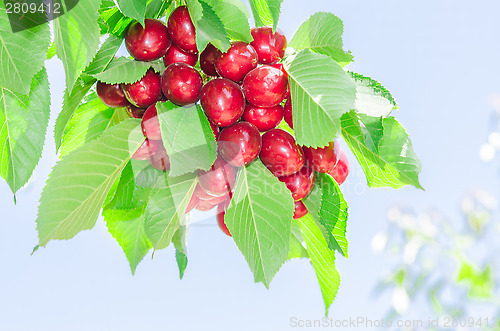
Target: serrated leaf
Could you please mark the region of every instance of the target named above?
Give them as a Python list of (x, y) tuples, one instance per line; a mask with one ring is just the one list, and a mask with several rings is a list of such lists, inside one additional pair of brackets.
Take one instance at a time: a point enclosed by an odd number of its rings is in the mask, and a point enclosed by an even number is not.
[[(360, 116), (353, 111), (342, 116), (342, 133), (344, 138), (360, 164), (364, 172), (370, 187), (385, 187), (400, 188), (407, 185), (412, 185), (418, 188), (422, 188), (419, 182), (418, 176), (421, 169), (421, 165), (414, 151), (409, 137), (404, 128), (392, 117), (387, 117), (382, 120), (382, 137), (377, 137), (380, 133), (380, 128), (377, 130), (366, 129), (375, 122), (363, 122)], [(371, 146), (374, 141), (378, 141), (377, 147)]]
[(335, 266), (335, 255), (333, 251), (329, 249), (320, 229), (315, 223), (309, 213), (298, 221), (307, 247), (307, 249), (309, 255), (317, 277), (325, 305), (326, 313), (336, 297), (340, 284), (340, 275)]
[(145, 14), (146, 12), (147, 0), (117, 0), (117, 4), (121, 12), (126, 16), (134, 19), (138, 21), (143, 27), (144, 25)]
[(326, 55), (330, 57), (343, 66), (351, 62), (353, 58), (350, 52), (344, 52), (343, 47), (342, 35), (343, 33), (343, 23), (341, 19), (330, 13), (318, 12), (308, 18), (299, 28), (295, 33), (289, 44), (289, 46), (298, 50), (307, 49)]
[(364, 76), (360, 74), (352, 72), (348, 72), (356, 86), (356, 93), (355, 110), (359, 113), (374, 117), (388, 117), (392, 111), (400, 108), (391, 93), (383, 85), (369, 77)]
[(249, 2), (251, 7), (254, 19), (256, 26), (273, 26), (273, 32), (276, 31), (281, 9), (281, 4), (283, 0), (250, 0)]
[(178, 267), (179, 271), (179, 275), (180, 279), (182, 279), (186, 269), (188, 263), (187, 254), (187, 226), (181, 226), (176, 232), (173, 237), (172, 241), (175, 247), (175, 254)]
[(114, 58), (124, 39), (111, 35), (110, 35), (102, 45), (94, 58), (87, 68), (85, 69), (83, 73), (90, 76), (100, 73), (106, 69), (110, 63)]
[(237, 245), (247, 261), (254, 275), (255, 282), (262, 282), (267, 287), (288, 256), (291, 231), (291, 225), (294, 209), (294, 203), (290, 193), (285, 184), (280, 182), (258, 159), (248, 165), (240, 169), (237, 178), (232, 199), (225, 215), (225, 222)]
[(285, 67), (289, 77), (289, 82), (292, 101), (293, 123), (298, 145), (314, 147), (325, 147), (341, 133), (340, 117), (345, 113), (353, 109), (356, 91), (354, 84), (347, 74), (336, 62), (326, 55), (315, 53), (308, 50), (304, 50), (299, 53), (288, 58), (285, 62)]
[(127, 17), (118, 9), (113, 1), (103, 1), (99, 10), (99, 19), (98, 21), (101, 28), (101, 34), (108, 33), (117, 37), (123, 38), (124, 35), (128, 27), (134, 20), (133, 18)]
[(105, 132), (97, 139), (85, 145), (61, 159), (53, 169), (42, 194), (38, 211), (37, 228), (41, 247), (45, 246), (50, 240), (59, 239), (70, 239), (81, 231), (90, 229), (94, 226), (106, 197), (112, 185), (120, 175), (123, 169), (130, 160), (131, 156), (144, 141), (139, 119), (129, 119), (111, 128)]
[(0, 86), (9, 90), (15, 93), (26, 95), (30, 92), (33, 77), (39, 72), (43, 65), (50, 42), (49, 24), (43, 24), (27, 29), (13, 33), (11, 26), (5, 7), (5, 2), (0, 2)]
[(6, 180), (14, 194), (27, 183), (40, 159), (43, 147), (50, 114), (50, 96), (47, 72), (43, 69), (33, 77), (30, 92), (27, 96), (12, 92), (0, 87), (0, 176)]
[(200, 107), (196, 105), (188, 107), (179, 107), (170, 102), (159, 103), (156, 105), (164, 145), (170, 160), (170, 176), (176, 176), (192, 172), (198, 169), (209, 170), (217, 156), (217, 147), (214, 135), (206, 116)]
[(244, 3), (240, 0), (207, 0), (207, 3), (212, 6), (213, 9), (220, 19), (225, 28), (227, 34), (232, 40), (243, 41), (250, 43), (253, 39), (248, 21), (249, 15), (248, 11)]
[(97, 74), (94, 74), (93, 77), (100, 81), (110, 84), (115, 84), (120, 83), (129, 84), (134, 83), (138, 81), (146, 74), (147, 70), (151, 67), (151, 63), (149, 62), (138, 61), (124, 57), (119, 57), (112, 60), (107, 68), (103, 71)]

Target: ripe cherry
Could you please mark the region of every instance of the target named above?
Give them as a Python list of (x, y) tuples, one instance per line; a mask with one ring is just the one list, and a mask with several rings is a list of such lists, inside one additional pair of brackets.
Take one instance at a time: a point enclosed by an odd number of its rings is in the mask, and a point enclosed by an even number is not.
[(170, 169), (170, 161), (166, 151), (164, 147), (162, 145), (162, 148), (154, 155), (149, 159), (150, 164), (155, 168), (158, 170), (163, 171), (169, 171)]
[(340, 150), (337, 164), (335, 166), (329, 173), (334, 179), (337, 183), (339, 185), (341, 185), (346, 179), (349, 173), (349, 162), (347, 157), (343, 150)]
[(108, 84), (99, 81), (96, 86), (96, 90), (97, 94), (104, 104), (108, 106), (113, 108), (120, 107), (124, 107), (130, 104), (126, 98), (124, 93), (120, 85), (121, 84)]
[(292, 192), (292, 197), (296, 200), (300, 200), (308, 195), (312, 190), (314, 186), (315, 175), (314, 171), (304, 166), (300, 171), (294, 174), (287, 176), (279, 177), (280, 181), (286, 184), (287, 188)]
[(160, 141), (145, 139), (145, 140), (137, 150), (132, 156), (132, 159), (139, 160), (147, 160), (160, 151), (163, 147), (162, 142)]
[(133, 118), (137, 118), (142, 119), (146, 110), (147, 109), (136, 107), (130, 104), (129, 104), (126, 109), (129, 116)]
[(260, 154), (260, 158), (264, 165), (277, 177), (291, 175), (299, 171), (304, 166), (305, 160), (301, 147), (296, 144), (294, 137), (287, 132), (280, 129), (272, 129), (264, 134), (262, 137), (262, 149)]
[(126, 97), (130, 103), (139, 108), (146, 108), (155, 103), (160, 99), (161, 93), (160, 76), (155, 73), (153, 69), (149, 69), (144, 76), (138, 81), (134, 83), (130, 84), (122, 84), (122, 88), (124, 92)]
[(259, 131), (256, 126), (248, 122), (242, 121), (225, 128), (220, 133), (218, 140), (219, 153), (227, 162), (236, 167), (241, 167), (248, 164), (252, 161), (259, 155), (262, 145), (262, 140)]
[(277, 31), (273, 34), (271, 27), (260, 27), (258, 28), (254, 28), (250, 31), (253, 37), (251, 44), (255, 49), (258, 55), (259, 63), (262, 64), (272, 64), (277, 62), (281, 60), (285, 54), (285, 50), (287, 46), (287, 41), (285, 35), (281, 31)]
[(233, 42), (227, 53), (220, 53), (215, 59), (215, 67), (220, 76), (236, 82), (241, 82), (247, 73), (257, 67), (258, 60), (256, 51), (251, 45), (241, 41)]
[(217, 205), (218, 204), (213, 204), (211, 201), (207, 200), (201, 200), (201, 198), (195, 208), (196, 209), (202, 211), (208, 211), (216, 207)]
[(199, 202), (199, 198), (194, 194), (193, 193), (186, 209), (185, 214), (189, 213), (192, 210), (197, 206)]
[(287, 84), (287, 80), (284, 74), (278, 69), (268, 66), (261, 66), (249, 72), (244, 78), (242, 88), (247, 101), (256, 106), (263, 107), (272, 107), (281, 103), (286, 95)]
[(186, 52), (173, 43), (168, 50), (163, 58), (164, 65), (167, 67), (171, 64), (176, 63), (185, 63), (191, 66), (195, 66), (198, 60), (198, 53), (190, 53)]
[(209, 123), (211, 128), (214, 134), (216, 140), (217, 140), (220, 132), (220, 128), (212, 123), (210, 121)]
[(280, 123), (283, 118), (283, 106), (279, 105), (272, 107), (257, 107), (250, 104), (247, 104), (243, 115), (241, 120), (247, 121), (253, 124), (258, 128), (260, 132), (264, 132), (274, 128)]
[(217, 204), (223, 201), (228, 197), (229, 197), (229, 191), (227, 194), (220, 196), (214, 196), (206, 192), (198, 183), (196, 187), (195, 186), (194, 194), (201, 200), (206, 200), (210, 201), (213, 204)]
[(294, 212), (293, 219), (298, 219), (306, 215), (308, 212), (307, 208), (305, 206), (302, 201), (298, 200), (300, 201), (295, 201), (295, 208)]
[(302, 147), (303, 149), (306, 160), (306, 166), (312, 169), (321, 173), (328, 173), (336, 165), (338, 156), (336, 151), (334, 142), (330, 142), (328, 146), (321, 148)]
[(244, 112), (245, 104), (245, 98), (240, 88), (236, 83), (224, 78), (218, 78), (210, 81), (203, 86), (200, 99), (203, 110), (210, 121), (215, 125), (225, 127), (237, 122)]
[(216, 77), (218, 74), (215, 67), (215, 60), (221, 53), (221, 51), (211, 44), (208, 44), (200, 56), (200, 67), (203, 72), (207, 75)]
[(292, 110), (292, 103), (290, 98), (285, 102), (284, 109), (284, 118), (289, 127), (293, 129)]
[(173, 11), (169, 18), (167, 23), (168, 29), (169, 34), (172, 41), (185, 51), (192, 53), (196, 53), (197, 51), (195, 32), (195, 28), (190, 17), (188, 10), (186, 6), (180, 6)]
[(200, 96), (201, 90), (203, 86), (203, 80), (199, 72), (194, 68), (184, 63), (174, 63), (167, 67), (162, 76), (161, 81), (162, 91), (167, 98), (175, 104), (183, 106), (184, 105), (192, 104), (198, 101)]
[(234, 168), (223, 160), (219, 155), (209, 171), (198, 170), (197, 174), (200, 186), (208, 193), (215, 196), (220, 196), (225, 195), (229, 193), (233, 187), (236, 179), (236, 172)]
[(159, 119), (157, 113), (156, 104), (149, 106), (143, 116), (141, 124), (142, 130), (144, 134), (148, 139), (153, 140), (162, 140)]
[(144, 28), (139, 22), (132, 23), (125, 36), (125, 44), (128, 51), (136, 60), (143, 61), (152, 61), (158, 59), (164, 55), (171, 44), (167, 28), (163, 22), (153, 19), (146, 19)]
[(226, 198), (222, 203), (218, 204), (217, 208), (217, 212), (216, 216), (218, 224), (221, 230), (227, 235), (231, 237), (232, 237), (226, 225), (224, 220), (225, 214), (229, 205), (230, 201), (230, 198)]

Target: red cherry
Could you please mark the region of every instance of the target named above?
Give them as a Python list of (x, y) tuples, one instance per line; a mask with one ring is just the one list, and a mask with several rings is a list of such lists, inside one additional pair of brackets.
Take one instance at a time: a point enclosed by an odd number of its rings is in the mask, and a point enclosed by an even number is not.
[(222, 203), (218, 204), (217, 208), (217, 212), (216, 216), (218, 224), (221, 230), (227, 235), (231, 237), (232, 237), (225, 223), (224, 218), (231, 199), (230, 198), (226, 198)]
[(219, 153), (227, 162), (236, 167), (241, 167), (248, 164), (252, 161), (259, 155), (262, 145), (262, 140), (259, 131), (256, 126), (248, 122), (239, 122), (223, 129), (219, 135), (218, 142)]
[(198, 101), (200, 96), (201, 90), (203, 86), (203, 80), (199, 72), (194, 68), (184, 63), (175, 63), (168, 66), (162, 75), (161, 82), (162, 91), (167, 98), (175, 104), (183, 106), (184, 105), (192, 104)]
[(186, 209), (185, 214), (189, 213), (192, 210), (197, 206), (199, 202), (199, 198), (194, 194), (193, 193)]
[(260, 158), (264, 165), (277, 177), (291, 175), (299, 171), (304, 166), (305, 160), (303, 153), (302, 148), (296, 144), (294, 137), (287, 132), (280, 129), (272, 129), (264, 134), (262, 137), (262, 149), (260, 154)]
[(288, 79), (288, 74), (285, 69), (283, 63), (276, 63), (272, 64), (268, 64), (271, 66), (280, 70), (284, 74), (287, 79)]
[(227, 53), (220, 53), (215, 59), (215, 67), (220, 76), (236, 82), (241, 82), (247, 73), (257, 67), (257, 54), (254, 48), (249, 44), (241, 41), (233, 42)]
[(195, 208), (196, 209), (202, 211), (208, 211), (216, 207), (217, 205), (218, 204), (213, 204), (211, 201), (207, 200), (201, 200), (201, 198)]
[(169, 171), (170, 169), (170, 162), (169, 158), (165, 149), (162, 144), (162, 147), (160, 151), (159, 151), (149, 159), (150, 164), (155, 168), (158, 170), (163, 171)]
[(347, 157), (343, 150), (340, 150), (337, 164), (335, 166), (329, 173), (340, 186), (346, 179), (349, 173), (349, 162)]
[(298, 200), (300, 201), (295, 201), (295, 208), (294, 212), (293, 219), (298, 219), (306, 215), (308, 212), (307, 208), (305, 206), (302, 201)]
[(102, 101), (106, 105), (113, 108), (120, 107), (124, 107), (130, 105), (130, 104), (126, 98), (124, 93), (120, 85), (121, 84), (108, 84), (98, 81), (96, 87), (96, 91), (98, 96)]
[(211, 202), (213, 204), (217, 204), (223, 201), (228, 197), (229, 197), (229, 191), (227, 194), (220, 196), (214, 196), (205, 191), (200, 185), (199, 182), (195, 188), (194, 193), (200, 200), (207, 200)]
[(209, 171), (198, 170), (197, 174), (200, 186), (208, 193), (215, 196), (220, 196), (228, 194), (233, 187), (236, 179), (236, 172), (234, 168), (226, 162), (219, 156), (216, 160)]
[(168, 50), (163, 59), (164, 64), (167, 68), (170, 64), (177, 63), (185, 63), (189, 65), (194, 67), (198, 60), (198, 53), (187, 53), (176, 45), (174, 43)]
[(285, 54), (285, 50), (287, 46), (287, 42), (286, 38), (282, 32), (277, 30), (273, 35), (272, 27), (260, 27), (258, 28), (254, 28), (250, 31), (253, 37), (251, 44), (255, 49), (258, 55), (259, 63), (262, 64), (270, 64), (275, 63), (281, 60)]
[(130, 104), (129, 104), (126, 109), (129, 116), (133, 118), (137, 118), (142, 119), (146, 110), (147, 109), (136, 107)]
[(209, 123), (211, 128), (214, 134), (216, 141), (218, 138), (220, 130), (219, 127), (210, 122)]
[(192, 53), (196, 53), (197, 51), (195, 32), (195, 28), (190, 17), (188, 10), (186, 6), (180, 6), (173, 11), (169, 18), (167, 23), (168, 29), (169, 34), (172, 41), (185, 51)]
[(215, 67), (215, 60), (221, 53), (221, 51), (211, 44), (208, 44), (203, 52), (201, 53), (200, 58), (200, 67), (203, 72), (207, 75), (216, 77), (218, 74)]
[(300, 200), (307, 196), (312, 190), (314, 186), (315, 175), (314, 171), (304, 166), (300, 171), (294, 174), (288, 176), (280, 177), (279, 178), (280, 181), (286, 184), (287, 188), (292, 192), (292, 197), (296, 200)]
[(293, 129), (292, 110), (292, 103), (290, 98), (285, 102), (284, 109), (284, 118), (289, 127)]
[(337, 162), (337, 152), (335, 148), (334, 142), (330, 142), (328, 146), (321, 148), (302, 147), (303, 149), (306, 160), (306, 166), (312, 169), (321, 173), (327, 173), (332, 170)]
[(279, 105), (272, 107), (257, 107), (250, 104), (246, 104), (245, 111), (242, 117), (242, 120), (247, 121), (255, 125), (259, 130), (259, 131), (264, 132), (274, 128), (280, 123), (283, 118), (283, 106)]
[(142, 130), (144, 134), (148, 139), (153, 140), (162, 140), (159, 119), (157, 113), (156, 104), (154, 104), (148, 107), (143, 116), (141, 124)]
[(162, 142), (153, 140), (145, 139), (145, 140), (137, 150), (132, 156), (132, 159), (139, 160), (147, 160), (159, 152), (163, 147)]
[(146, 19), (144, 28), (139, 22), (132, 23), (125, 36), (125, 44), (128, 51), (136, 60), (143, 61), (153, 61), (163, 56), (171, 44), (171, 41), (169, 37), (167, 28), (163, 22), (153, 19)]
[(210, 81), (203, 86), (200, 99), (203, 110), (210, 121), (215, 125), (225, 127), (237, 122), (244, 112), (245, 104), (245, 98), (240, 88), (236, 83), (224, 78), (218, 78)]
[(122, 84), (122, 88), (124, 92), (126, 97), (130, 103), (139, 108), (146, 108), (156, 102), (160, 99), (161, 95), (160, 75), (156, 74), (153, 69), (149, 69), (144, 76), (138, 81), (134, 83), (130, 84)]
[(261, 66), (249, 72), (244, 78), (242, 88), (247, 101), (256, 106), (265, 107), (272, 107), (281, 103), (286, 95), (287, 80), (283, 73), (278, 69), (268, 66)]

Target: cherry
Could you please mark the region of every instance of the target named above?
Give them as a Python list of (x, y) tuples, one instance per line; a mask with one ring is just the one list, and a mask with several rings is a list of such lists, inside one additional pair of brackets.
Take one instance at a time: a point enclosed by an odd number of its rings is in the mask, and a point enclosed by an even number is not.
[(147, 109), (136, 107), (130, 104), (129, 104), (126, 109), (129, 116), (133, 118), (137, 118), (142, 119), (146, 110)]
[(172, 41), (185, 51), (191, 53), (196, 53), (197, 51), (196, 41), (195, 34), (195, 28), (191, 20), (188, 10), (186, 6), (180, 6), (173, 11), (169, 18), (167, 23), (168, 29), (169, 34)]
[(219, 155), (209, 171), (198, 170), (197, 174), (200, 186), (208, 193), (215, 196), (220, 196), (228, 194), (233, 187), (236, 179), (236, 172), (234, 168), (223, 160)]
[(187, 206), (185, 213), (186, 214), (190, 212), (192, 210), (197, 206), (199, 202), (199, 198), (194, 194), (192, 194), (191, 198)]
[(291, 175), (277, 178), (282, 182), (285, 183), (287, 187), (292, 193), (292, 197), (296, 200), (300, 200), (308, 195), (312, 190), (314, 186), (315, 175), (314, 171), (304, 166), (300, 171), (296, 173)]
[(162, 145), (162, 149), (159, 151), (149, 159), (150, 164), (155, 168), (158, 170), (163, 171), (169, 171), (170, 169), (170, 161), (166, 151), (164, 147)]
[(349, 173), (349, 162), (347, 157), (343, 150), (340, 150), (337, 164), (335, 166), (329, 173), (334, 179), (337, 183), (339, 185), (341, 185), (346, 179)]
[(277, 177), (291, 175), (299, 171), (304, 166), (305, 160), (303, 153), (302, 148), (296, 144), (294, 137), (284, 130), (278, 129), (273, 129), (266, 132), (262, 137), (262, 149), (260, 154), (260, 158), (264, 165)]
[(136, 60), (143, 61), (152, 61), (158, 59), (164, 55), (171, 44), (167, 28), (163, 22), (153, 19), (145, 19), (145, 23), (144, 27), (138, 22), (131, 24), (125, 36), (125, 44), (128, 51)]
[(209, 123), (211, 128), (214, 134), (216, 140), (217, 140), (219, 135), (220, 131), (219, 127), (210, 122)]
[(226, 212), (230, 202), (230, 198), (226, 198), (222, 203), (218, 204), (217, 208), (217, 212), (216, 216), (218, 224), (221, 230), (227, 235), (231, 237), (232, 237), (225, 223), (224, 218)]
[(195, 68), (184, 63), (175, 63), (168, 66), (162, 75), (161, 82), (162, 91), (167, 98), (175, 104), (183, 106), (184, 105), (192, 104), (198, 101), (200, 96), (201, 90), (203, 86), (203, 80), (199, 72)]
[(219, 152), (223, 159), (235, 167), (241, 167), (248, 164), (252, 161), (259, 155), (262, 145), (262, 140), (258, 128), (251, 123), (242, 121), (244, 122), (239, 122), (223, 129), (219, 135), (218, 142)]
[(284, 74), (287, 79), (288, 79), (288, 74), (285, 69), (283, 64), (281, 63), (275, 63), (273, 64), (268, 64), (271, 66), (280, 70)]
[(216, 207), (217, 205), (218, 204), (213, 204), (211, 201), (207, 200), (201, 200), (201, 198), (195, 208), (196, 209), (202, 211), (208, 211)]
[(160, 76), (155, 73), (153, 69), (149, 69), (144, 76), (138, 81), (134, 83), (130, 84), (122, 84), (122, 88), (124, 92), (126, 97), (130, 103), (139, 108), (146, 108), (159, 100), (161, 96)]
[(220, 53), (215, 59), (215, 67), (220, 76), (236, 82), (241, 82), (247, 73), (257, 67), (258, 58), (255, 49), (249, 44), (241, 41), (233, 42), (227, 53)]
[(284, 118), (289, 127), (293, 129), (292, 110), (292, 103), (290, 98), (285, 102), (284, 109)]
[(210, 201), (213, 204), (217, 204), (223, 201), (228, 197), (229, 197), (229, 191), (227, 194), (220, 196), (214, 196), (206, 192), (198, 183), (196, 187), (195, 186), (194, 194), (201, 200), (206, 200)]
[(200, 99), (203, 110), (210, 121), (215, 125), (225, 127), (237, 122), (244, 112), (245, 104), (245, 99), (240, 87), (236, 83), (224, 78), (218, 78), (210, 81), (203, 86)]
[(200, 57), (200, 67), (203, 72), (207, 75), (216, 77), (218, 74), (215, 67), (215, 60), (221, 53), (221, 51), (211, 44), (208, 44), (207, 46), (201, 54)]
[(96, 91), (98, 96), (102, 101), (106, 105), (113, 108), (120, 107), (124, 107), (130, 104), (126, 98), (124, 93), (120, 85), (121, 84), (109, 84), (99, 81), (96, 86)]
[(159, 119), (157, 113), (156, 104), (152, 104), (154, 105), (149, 106), (145, 112), (141, 124), (142, 130), (144, 134), (148, 139), (153, 140), (162, 140)]
[(145, 139), (145, 140), (137, 150), (132, 156), (132, 159), (139, 160), (147, 160), (159, 152), (163, 147), (162, 142), (160, 141)]
[(274, 128), (280, 123), (283, 118), (283, 106), (279, 105), (272, 107), (257, 107), (247, 103), (242, 119), (245, 121), (247, 121), (255, 125), (259, 130), (259, 131), (264, 132)]
[(164, 64), (166, 67), (174, 63), (185, 63), (189, 65), (194, 67), (198, 60), (198, 53), (187, 53), (176, 45), (174, 43), (168, 50), (163, 59)]
[(244, 78), (242, 88), (247, 101), (256, 106), (265, 107), (272, 107), (281, 103), (286, 95), (287, 84), (287, 80), (284, 74), (278, 69), (268, 66), (261, 66), (249, 72)]
[(336, 165), (337, 161), (337, 153), (334, 142), (330, 142), (328, 146), (322, 148), (302, 147), (303, 149), (306, 160), (306, 166), (312, 169), (321, 173), (328, 173)]
[(258, 59), (260, 64), (272, 64), (277, 62), (281, 60), (285, 54), (285, 50), (287, 46), (287, 41), (285, 36), (281, 31), (277, 31), (273, 34), (271, 27), (260, 27), (258, 28), (252, 28), (251, 33), (253, 37), (251, 44), (255, 49), (258, 55)]
[(307, 208), (305, 206), (302, 201), (298, 200), (300, 201), (295, 201), (295, 208), (294, 212), (293, 219), (298, 219), (306, 215), (308, 212)]

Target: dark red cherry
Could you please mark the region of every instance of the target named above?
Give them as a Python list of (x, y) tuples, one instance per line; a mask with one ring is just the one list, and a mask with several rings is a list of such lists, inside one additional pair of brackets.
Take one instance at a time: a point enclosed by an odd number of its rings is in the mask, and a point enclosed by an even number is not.
[(196, 209), (202, 211), (208, 211), (216, 207), (217, 205), (218, 204), (213, 204), (211, 201), (207, 200), (201, 200), (201, 198), (195, 208)]
[(133, 118), (137, 118), (142, 119), (146, 110), (147, 109), (136, 107), (130, 104), (129, 104), (126, 109), (129, 116)]
[(181, 106), (196, 103), (199, 99), (202, 87), (203, 87), (203, 80), (199, 72), (194, 68), (184, 63), (175, 63), (168, 66), (165, 70), (162, 76), (161, 81), (162, 90), (165, 96), (173, 103)]
[(199, 198), (194, 194), (193, 193), (186, 209), (185, 214), (189, 213), (192, 210), (197, 206), (199, 202)]
[(143, 116), (141, 124), (142, 130), (144, 134), (148, 139), (153, 140), (162, 140), (159, 119), (157, 113), (156, 104), (149, 106)]
[(274, 175), (279, 177), (293, 174), (297, 172), (304, 166), (305, 160), (301, 147), (296, 144), (294, 137), (284, 130), (278, 129), (273, 129), (266, 132), (262, 137), (262, 147), (260, 155), (260, 158), (263, 163)]
[(220, 132), (220, 128), (214, 124), (210, 122), (209, 123), (211, 128), (214, 134), (216, 140), (217, 140)]
[(262, 145), (262, 140), (259, 131), (256, 126), (248, 122), (241, 121), (223, 129), (219, 135), (218, 142), (219, 153), (227, 162), (236, 167), (241, 167), (248, 164), (252, 161), (259, 155)]
[(256, 106), (263, 107), (272, 107), (281, 103), (286, 95), (287, 84), (287, 80), (283, 73), (278, 69), (268, 66), (261, 66), (249, 72), (244, 78), (242, 88), (247, 101)]
[(201, 69), (206, 75), (215, 77), (219, 75), (218, 74), (215, 67), (215, 60), (221, 53), (221, 51), (211, 44), (208, 44), (207, 46), (201, 54), (200, 57), (200, 67)]
[(162, 142), (153, 140), (145, 139), (145, 140), (142, 144), (132, 156), (132, 159), (139, 160), (147, 160), (149, 159), (160, 151), (163, 147)]
[(283, 63), (277, 63), (273, 64), (268, 64), (271, 66), (280, 70), (284, 74), (287, 79), (288, 79), (288, 74), (285, 69)]
[(280, 123), (283, 118), (283, 106), (279, 105), (272, 107), (257, 107), (250, 104), (246, 104), (245, 111), (242, 117), (242, 120), (247, 121), (255, 125), (259, 130), (259, 131), (264, 132), (274, 128)]
[(262, 64), (272, 64), (277, 62), (281, 60), (285, 54), (285, 50), (287, 46), (287, 42), (286, 38), (282, 32), (278, 30), (273, 34), (271, 27), (260, 27), (258, 28), (254, 28), (250, 31), (253, 37), (251, 44), (255, 49), (258, 55), (259, 63)]
[(127, 49), (131, 56), (140, 61), (152, 61), (158, 59), (164, 55), (171, 44), (167, 28), (163, 22), (153, 19), (146, 19), (144, 28), (139, 22), (132, 23), (129, 28), (125, 36), (125, 44)]
[(154, 155), (149, 159), (150, 164), (155, 168), (158, 170), (163, 171), (169, 171), (170, 169), (170, 161), (166, 151), (164, 147), (162, 145), (162, 148)]
[(298, 219), (306, 215), (308, 212), (307, 208), (305, 206), (302, 201), (295, 201), (295, 208), (294, 212), (293, 219)]
[(314, 186), (315, 172), (307, 167), (303, 167), (301, 170), (294, 174), (287, 176), (279, 177), (280, 181), (286, 184), (287, 188), (292, 192), (292, 197), (296, 200), (300, 200), (307, 196), (312, 190)]
[(240, 87), (236, 83), (224, 78), (218, 78), (210, 81), (203, 86), (200, 99), (203, 110), (210, 121), (215, 125), (225, 127), (237, 122), (243, 114), (245, 106), (245, 99)]
[(209, 171), (198, 170), (197, 174), (200, 186), (208, 193), (215, 196), (220, 196), (225, 195), (229, 193), (233, 187), (236, 179), (236, 172), (234, 168), (223, 160), (219, 155)]
[(334, 142), (330, 142), (328, 146), (321, 148), (314, 148), (302, 146), (306, 160), (306, 166), (312, 169), (321, 173), (328, 173), (336, 165), (338, 156), (334, 146)]
[(155, 103), (160, 99), (161, 95), (160, 75), (156, 74), (153, 69), (149, 69), (143, 78), (136, 82), (131, 84), (122, 84), (122, 88), (124, 92), (126, 97), (130, 103), (139, 108), (146, 108)]
[(98, 81), (96, 87), (96, 91), (98, 96), (102, 101), (106, 105), (113, 108), (120, 107), (124, 107), (130, 105), (129, 101), (127, 100), (123, 91), (120, 84), (108, 84)]
[(233, 42), (227, 53), (220, 53), (215, 60), (215, 67), (220, 76), (236, 82), (241, 82), (247, 73), (257, 67), (257, 54), (254, 48), (249, 44), (241, 41)]
[(217, 212), (216, 216), (218, 224), (221, 230), (227, 235), (231, 237), (232, 236), (229, 231), (225, 223), (224, 218), (231, 199), (230, 198), (226, 198), (222, 203), (218, 204), (217, 208)]
[(190, 17), (188, 10), (186, 6), (180, 6), (173, 11), (168, 20), (167, 24), (169, 33), (171, 40), (186, 52), (196, 53), (197, 51), (195, 32), (195, 28)]
[(176, 63), (185, 63), (189, 65), (194, 67), (198, 60), (198, 53), (190, 53), (186, 52), (173, 43), (163, 58), (164, 65), (167, 67), (171, 64)]
[(347, 157), (343, 150), (340, 150), (337, 164), (335, 166), (329, 173), (334, 179), (337, 183), (339, 185), (341, 185), (346, 179), (349, 173), (349, 162)]
[(293, 129), (292, 110), (292, 103), (290, 98), (285, 102), (284, 109), (284, 118), (289, 127)]

